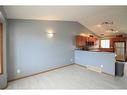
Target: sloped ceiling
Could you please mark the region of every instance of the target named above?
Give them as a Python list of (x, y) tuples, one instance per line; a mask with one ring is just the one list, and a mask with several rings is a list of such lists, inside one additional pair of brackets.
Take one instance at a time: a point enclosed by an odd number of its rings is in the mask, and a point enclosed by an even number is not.
[(113, 23), (112, 28), (119, 31), (118, 34), (125, 33), (123, 34), (127, 34), (127, 6), (4, 6), (5, 12), (6, 10), (7, 18), (10, 19), (26, 19), (43, 20), (53, 20), (72, 21), (76, 21), (80, 23), (92, 31), (99, 36), (101, 36), (101, 34), (105, 34), (103, 35), (106, 36), (114, 35), (116, 33), (107, 33), (105, 28), (102, 26), (103, 27), (99, 27), (96, 25), (101, 24), (106, 21), (113, 21)]

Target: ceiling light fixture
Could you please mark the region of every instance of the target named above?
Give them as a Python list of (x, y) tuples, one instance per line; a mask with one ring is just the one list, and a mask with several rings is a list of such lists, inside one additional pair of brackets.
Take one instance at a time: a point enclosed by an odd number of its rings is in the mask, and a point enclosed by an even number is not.
[(103, 25), (113, 25), (113, 21), (106, 21), (101, 24)]
[(109, 29), (105, 31), (108, 33), (112, 33), (110, 32), (114, 33), (117, 33), (118, 31), (113, 29)]
[(97, 25), (97, 27), (103, 27), (106, 31), (108, 33), (115, 33), (120, 32), (118, 30), (114, 29), (114, 22), (112, 21), (104, 21), (106, 22), (102, 22), (102, 23)]
[(104, 36), (104, 34), (99, 34), (102, 36)]

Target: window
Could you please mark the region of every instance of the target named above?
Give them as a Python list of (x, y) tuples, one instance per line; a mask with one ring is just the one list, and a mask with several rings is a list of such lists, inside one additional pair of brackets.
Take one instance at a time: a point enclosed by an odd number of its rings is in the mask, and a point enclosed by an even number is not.
[(110, 48), (110, 40), (101, 40), (101, 48)]
[(2, 23), (0, 23), (0, 74), (2, 74), (3, 70), (2, 72), (3, 68), (2, 65), (3, 67), (3, 50), (2, 52), (3, 48), (3, 34), (2, 27)]

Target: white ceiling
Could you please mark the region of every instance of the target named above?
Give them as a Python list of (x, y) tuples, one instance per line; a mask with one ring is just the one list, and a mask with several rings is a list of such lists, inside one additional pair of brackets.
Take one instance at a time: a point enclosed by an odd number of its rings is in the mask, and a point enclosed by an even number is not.
[(117, 33), (126, 33), (127, 35), (127, 6), (4, 6), (5, 12), (6, 10), (7, 18), (10, 19), (29, 19), (46, 20), (53, 20), (76, 21), (87, 27), (87, 28), (91, 30), (95, 33), (100, 36), (100, 34), (105, 34), (105, 36), (113, 35), (115, 33), (109, 33), (105, 32), (106, 30), (102, 27), (97, 27), (98, 24), (100, 24), (105, 21), (113, 21), (113, 23), (114, 23), (112, 27), (120, 32)]

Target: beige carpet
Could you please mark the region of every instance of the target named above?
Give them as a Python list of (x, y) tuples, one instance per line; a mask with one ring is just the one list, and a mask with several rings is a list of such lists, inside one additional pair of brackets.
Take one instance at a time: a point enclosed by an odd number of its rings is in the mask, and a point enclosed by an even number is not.
[(126, 72), (124, 77), (115, 77), (101, 73), (102, 74), (92, 71), (86, 69), (86, 68), (76, 65), (72, 65), (62, 68), (51, 71), (37, 75), (22, 79), (14, 81), (8, 83), (8, 85), (7, 89), (127, 89), (127, 76)]

